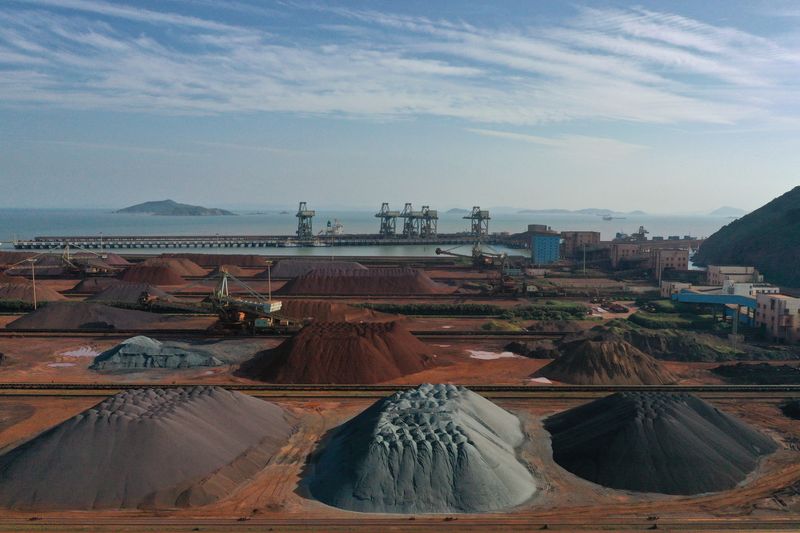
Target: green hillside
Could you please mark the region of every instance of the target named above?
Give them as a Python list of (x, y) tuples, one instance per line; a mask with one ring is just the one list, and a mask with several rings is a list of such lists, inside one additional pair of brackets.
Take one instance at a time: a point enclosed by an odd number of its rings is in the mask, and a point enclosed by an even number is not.
[(704, 242), (694, 259), (695, 263), (706, 265), (710, 264), (731, 265), (753, 265), (762, 273), (769, 282), (790, 287), (800, 287), (800, 185), (760, 208), (725, 226), (715, 233)]
[(208, 208), (200, 206), (178, 203), (172, 200), (165, 200), (161, 201), (152, 201), (146, 202), (118, 210), (117, 213), (145, 214), (167, 216), (226, 216), (235, 215), (232, 212), (216, 208)]

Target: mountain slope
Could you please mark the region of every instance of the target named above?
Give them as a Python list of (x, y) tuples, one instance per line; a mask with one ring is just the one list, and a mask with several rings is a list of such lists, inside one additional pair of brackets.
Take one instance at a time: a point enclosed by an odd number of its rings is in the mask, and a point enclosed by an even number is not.
[(766, 281), (792, 287), (800, 287), (800, 271), (796, 268), (800, 261), (800, 185), (760, 208), (720, 229), (705, 241), (694, 258), (694, 262), (700, 264), (752, 265), (765, 275)]
[(161, 201), (151, 201), (142, 203), (116, 211), (116, 213), (141, 214), (146, 214), (168, 216), (211, 216), (234, 215), (234, 213), (222, 209), (205, 207), (179, 203), (169, 199)]

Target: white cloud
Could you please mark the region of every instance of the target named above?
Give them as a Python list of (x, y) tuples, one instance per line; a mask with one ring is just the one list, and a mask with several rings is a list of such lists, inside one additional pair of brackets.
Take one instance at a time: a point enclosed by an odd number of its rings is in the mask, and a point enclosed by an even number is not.
[[(666, 124), (686, 123), (729, 124), (777, 115), (775, 108), (794, 97), (790, 87), (798, 53), (767, 39), (732, 28), (718, 27), (675, 15), (642, 10), (581, 9), (577, 17), (548, 27), (499, 29), (462, 23), (339, 8), (321, 8), (343, 19), (347, 24), (326, 24), (324, 33), (303, 39), (273, 34), (254, 26), (234, 25), (171, 12), (157, 11), (93, 0), (37, 0), (11, 3), (0, 17), (0, 106), (45, 105), (85, 109), (109, 109), (149, 113), (208, 114), (235, 112), (284, 112), (382, 118), (424, 115), (457, 118), (475, 123), (529, 125), (588, 119)], [(298, 16), (295, 6), (285, 6), (286, 16)]]
[(630, 143), (608, 138), (578, 135), (563, 135), (556, 137), (548, 137), (504, 131), (480, 128), (469, 128), (468, 131), (479, 135), (524, 142), (569, 152), (578, 157), (588, 157), (602, 159), (615, 159), (629, 155), (647, 148), (646, 146)]

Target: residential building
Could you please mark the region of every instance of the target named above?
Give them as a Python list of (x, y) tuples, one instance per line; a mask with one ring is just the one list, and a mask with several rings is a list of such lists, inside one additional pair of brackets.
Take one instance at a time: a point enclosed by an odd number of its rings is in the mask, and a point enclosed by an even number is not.
[(763, 278), (754, 267), (751, 266), (709, 265), (707, 271), (707, 283), (710, 285), (722, 286), (725, 281), (730, 281), (744, 283), (755, 283), (762, 282)]
[(561, 236), (546, 226), (541, 226), (545, 229), (532, 230), (531, 239), (531, 260), (534, 265), (545, 265), (554, 263), (560, 260), (561, 242)]
[(594, 249), (600, 245), (601, 232), (593, 231), (561, 231), (561, 237), (563, 240), (563, 255), (570, 258), (579, 256), (584, 249)]
[(761, 293), (757, 295), (757, 304), (755, 321), (757, 327), (761, 327), (765, 335), (770, 341), (776, 342), (796, 343), (800, 342), (800, 299), (780, 294)]

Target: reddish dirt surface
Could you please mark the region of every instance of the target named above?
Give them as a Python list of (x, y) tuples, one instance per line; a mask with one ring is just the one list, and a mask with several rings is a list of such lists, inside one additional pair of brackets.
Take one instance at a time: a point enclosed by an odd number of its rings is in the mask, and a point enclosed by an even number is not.
[(239, 372), (242, 376), (266, 382), (298, 384), (338, 383), (347, 384), (366, 384), (383, 382), (420, 371), (432, 364), (431, 348), (417, 339), (399, 322), (372, 323), (314, 322), (275, 349), (257, 354), (253, 359), (242, 364)]
[(371, 322), (395, 320), (400, 317), (366, 309), (335, 302), (303, 299), (304, 300), (283, 300), (280, 315), (297, 320), (303, 320), (308, 319), (327, 322), (352, 322), (367, 321)]

